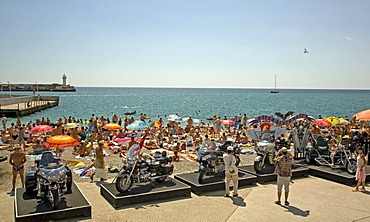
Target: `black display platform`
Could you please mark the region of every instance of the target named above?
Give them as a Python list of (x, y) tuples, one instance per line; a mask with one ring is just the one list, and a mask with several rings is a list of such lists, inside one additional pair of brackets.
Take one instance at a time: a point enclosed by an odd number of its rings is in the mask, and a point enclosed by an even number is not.
[[(218, 190), (222, 190), (225, 189), (225, 185), (224, 176), (209, 176), (205, 175), (200, 185), (198, 182), (199, 173), (186, 173), (188, 174), (184, 174), (176, 175), (175, 178), (191, 186), (191, 191), (197, 194)], [(241, 187), (249, 185), (254, 184), (257, 182), (257, 177), (254, 175), (240, 171), (239, 172), (239, 181), (238, 186)]]
[(14, 213), (16, 222), (31, 221), (45, 221), (65, 219), (73, 218), (86, 217), (91, 218), (91, 205), (82, 193), (78, 187), (74, 182), (72, 188), (72, 194), (66, 194), (61, 197), (61, 201), (58, 209), (54, 210), (52, 207), (51, 203), (43, 201), (27, 195), (24, 188), (17, 188), (15, 192)]
[(127, 193), (121, 193), (117, 191), (114, 183), (101, 184), (100, 190), (100, 194), (114, 207), (119, 207), (130, 204), (146, 202), (156, 200), (179, 197), (189, 197), (191, 194), (191, 190), (189, 186), (175, 179), (171, 178), (167, 178), (163, 183), (159, 183), (155, 182), (133, 185)]
[[(240, 171), (246, 172), (257, 176), (257, 181), (258, 183), (262, 183), (271, 181), (275, 181), (277, 180), (277, 176), (278, 175), (274, 174), (275, 166), (267, 166), (259, 173), (256, 172), (253, 165), (249, 165), (245, 166), (237, 167), (241, 170)], [(309, 168), (297, 165), (292, 165), (292, 178), (303, 177), (308, 176), (309, 174)]]
[[(315, 176), (332, 181), (348, 185), (352, 185), (357, 183), (355, 180), (355, 175), (350, 174), (344, 169), (332, 169), (331, 167), (327, 166), (310, 165), (306, 164), (300, 164), (303, 166), (308, 167), (310, 171), (310, 175)], [(366, 181), (370, 181), (370, 166), (365, 166), (365, 168), (367, 175)]]

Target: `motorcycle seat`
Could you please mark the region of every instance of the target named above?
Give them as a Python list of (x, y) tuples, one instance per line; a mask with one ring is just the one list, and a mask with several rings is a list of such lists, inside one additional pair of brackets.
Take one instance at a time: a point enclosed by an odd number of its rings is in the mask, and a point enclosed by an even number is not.
[(49, 152), (44, 152), (42, 155), (41, 160), (39, 162), (39, 166), (42, 167), (48, 167), (50, 163), (51, 164), (54, 165), (55, 163), (58, 167), (59, 160), (58, 162), (58, 159), (54, 158), (54, 157), (53, 153)]

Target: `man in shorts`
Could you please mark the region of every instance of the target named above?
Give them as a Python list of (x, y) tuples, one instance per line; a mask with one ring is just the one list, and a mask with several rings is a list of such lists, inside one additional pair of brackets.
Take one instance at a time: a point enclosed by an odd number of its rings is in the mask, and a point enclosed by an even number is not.
[(11, 192), (15, 191), (15, 187), (17, 175), (19, 174), (21, 179), (22, 187), (24, 187), (24, 163), (26, 162), (26, 158), (25, 154), (21, 151), (21, 148), (18, 143), (14, 146), (14, 150), (16, 150), (10, 155), (9, 162), (12, 166), (12, 172), (13, 176), (12, 181), (12, 188)]
[(277, 192), (278, 200), (274, 203), (280, 205), (281, 203), (280, 199), (281, 201), (282, 188), (284, 185), (285, 193), (285, 205), (289, 205), (288, 199), (289, 193), (289, 185), (291, 180), (292, 172), (292, 153), (288, 152), (286, 147), (282, 147), (277, 153), (275, 157), (275, 160), (277, 163), (275, 170), (275, 172), (277, 175)]

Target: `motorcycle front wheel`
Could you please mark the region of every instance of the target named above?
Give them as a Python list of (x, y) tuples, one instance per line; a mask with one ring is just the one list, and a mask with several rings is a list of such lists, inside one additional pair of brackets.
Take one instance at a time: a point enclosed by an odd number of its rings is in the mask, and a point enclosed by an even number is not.
[(206, 169), (201, 169), (203, 170), (199, 170), (199, 172), (198, 183), (201, 184), (204, 176), (206, 173)]
[(124, 193), (128, 191), (132, 185), (132, 181), (128, 173), (122, 173), (117, 179), (115, 184), (116, 188), (120, 193)]
[(356, 172), (357, 166), (357, 161), (354, 159), (349, 159), (349, 164), (348, 162), (346, 168), (348, 173), (353, 174), (357, 173)]
[(57, 209), (59, 206), (60, 200), (60, 196), (58, 190), (51, 190), (52, 199), (53, 201), (52, 200), (53, 209)]
[(163, 177), (155, 179), (155, 181), (159, 183), (163, 183), (166, 179), (168, 177)]
[(259, 173), (263, 170), (264, 166), (264, 163), (262, 162), (262, 158), (261, 160), (257, 161), (254, 162), (254, 170), (258, 173)]
[(240, 163), (240, 158), (237, 154), (235, 157), (236, 159), (236, 163), (234, 164), (238, 167)]

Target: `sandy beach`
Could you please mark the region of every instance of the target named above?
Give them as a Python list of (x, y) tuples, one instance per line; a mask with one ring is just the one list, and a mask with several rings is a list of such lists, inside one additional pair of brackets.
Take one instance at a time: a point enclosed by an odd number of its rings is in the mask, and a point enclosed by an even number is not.
[[(11, 182), (12, 177), (11, 166), (8, 161), (8, 160), (0, 163), (0, 192), (9, 192), (12, 186)], [(198, 170), (199, 164), (196, 162), (191, 162), (183, 160), (179, 162), (174, 162), (174, 175), (179, 174), (191, 172)], [(122, 166), (122, 158), (117, 154), (111, 154), (105, 157), (106, 165), (111, 165)], [(253, 164), (253, 159), (255, 155), (241, 155), (241, 165)], [(64, 160), (76, 160), (75, 156), (72, 153), (72, 149), (66, 149), (63, 153), (61, 158)], [(80, 178), (77, 174), (73, 174), (73, 180), (77, 182), (88, 182), (91, 180), (87, 178)], [(85, 158), (77, 159), (82, 162), (83, 162), (87, 165), (91, 164), (91, 159), (87, 157)], [(0, 150), (0, 156), (9, 156), (11, 152), (6, 150)], [(25, 165), (26, 173), (29, 167), (35, 163), (28, 160)], [(108, 173), (108, 180), (113, 178), (117, 175), (114, 173)], [(17, 182), (17, 187), (21, 187), (21, 183), (18, 175)], [(99, 180), (95, 178), (95, 182)]]

